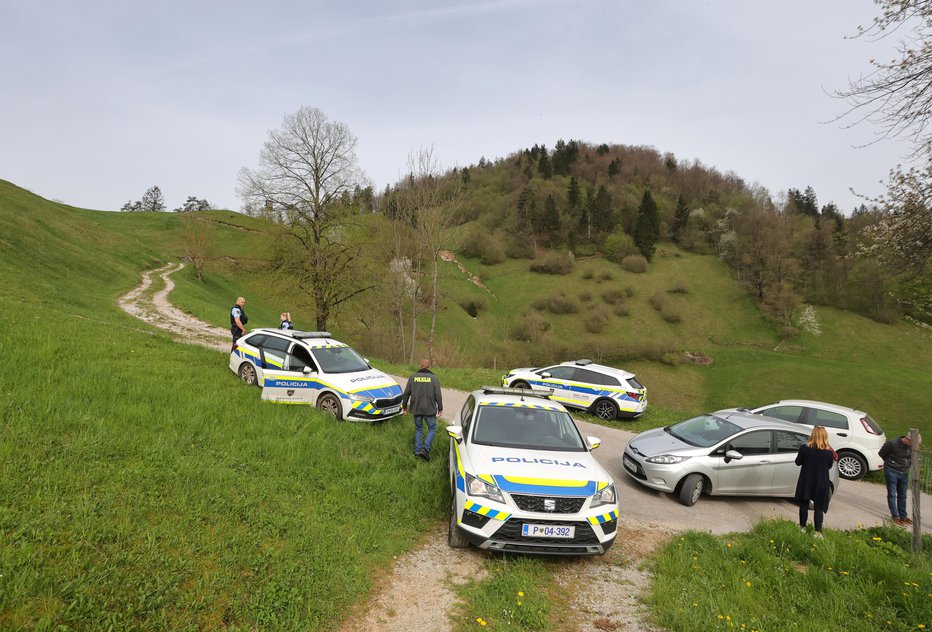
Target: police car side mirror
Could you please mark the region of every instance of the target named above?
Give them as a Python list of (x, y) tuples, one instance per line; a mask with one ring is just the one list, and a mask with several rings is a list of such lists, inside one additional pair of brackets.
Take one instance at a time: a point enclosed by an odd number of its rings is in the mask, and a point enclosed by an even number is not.
[(463, 430), (461, 426), (455, 426), (451, 425), (446, 427), (447, 432), (450, 437), (457, 441), (457, 443), (462, 443), (463, 439)]
[(551, 376), (552, 375), (548, 372), (544, 372), (539, 375), (544, 378), (550, 378)]
[(593, 450), (597, 448), (602, 444), (600, 438), (592, 436), (587, 436), (586, 438), (587, 444), (590, 450)]
[(312, 367), (306, 366), (305, 366), (303, 370), (303, 373), (307, 375), (308, 374), (316, 373), (316, 372)]

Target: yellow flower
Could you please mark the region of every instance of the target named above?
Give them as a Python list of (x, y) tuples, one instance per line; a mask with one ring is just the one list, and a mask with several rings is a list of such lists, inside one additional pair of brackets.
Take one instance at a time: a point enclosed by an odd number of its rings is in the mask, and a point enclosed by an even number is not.
[(476, 619), (476, 622), (481, 624), (483, 620), (480, 616), (479, 618)]
[[(872, 537), (872, 540), (875, 541), (880, 541), (883, 539), (880, 537)], [(930, 574), (932, 574), (931, 572)]]
[(520, 597), (523, 597), (524, 595), (523, 591), (518, 591), (517, 595)]
[(487, 624), (485, 620), (484, 620), (480, 622), (480, 626), (486, 626)]
[(732, 548), (732, 543), (727, 543), (726, 546), (728, 548)]
[(923, 624), (918, 624), (917, 628), (920, 629), (925, 629), (926, 626)]
[(746, 581), (745, 583), (746, 587), (750, 587), (752, 585), (750, 581)]
[(728, 615), (726, 615), (725, 619), (729, 621), (731, 620), (731, 617)]
[(847, 575), (850, 573), (847, 571), (840, 571), (840, 574), (843, 575)]
[(518, 602), (517, 600), (517, 606), (522, 606), (523, 602), (519, 600)]
[(719, 615), (721, 614), (717, 615), (717, 618), (720, 620), (724, 619), (723, 615)]

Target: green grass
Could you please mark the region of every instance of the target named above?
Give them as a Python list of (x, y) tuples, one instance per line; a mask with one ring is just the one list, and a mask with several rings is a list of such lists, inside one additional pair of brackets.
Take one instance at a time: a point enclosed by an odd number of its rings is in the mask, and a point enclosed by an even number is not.
[(498, 630), (560, 630), (566, 622), (561, 617), (566, 595), (555, 594), (552, 589), (553, 576), (565, 566), (564, 561), (504, 555), (485, 558), (486, 576), (480, 580), (468, 583), (458, 588), (459, 601), (453, 616), (454, 629), (460, 631), (481, 629)]
[(932, 627), (932, 539), (925, 537), (923, 554), (911, 553), (911, 534), (902, 529), (881, 527), (845, 532), (826, 530), (824, 540), (815, 540), (811, 533), (801, 533), (796, 525), (787, 521), (762, 521), (749, 533), (716, 537), (706, 533), (687, 531), (659, 552), (652, 569), (656, 578), (648, 600), (658, 624), (679, 631), (740, 630), (766, 632), (792, 630), (906, 631)]

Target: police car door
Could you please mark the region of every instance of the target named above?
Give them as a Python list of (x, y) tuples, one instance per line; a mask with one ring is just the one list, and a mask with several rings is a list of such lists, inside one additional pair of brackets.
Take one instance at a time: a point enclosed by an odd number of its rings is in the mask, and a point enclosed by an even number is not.
[(543, 384), (544, 388), (549, 388), (553, 389), (552, 399), (565, 403), (573, 404), (573, 397), (572, 388), (568, 382), (572, 379), (575, 371), (575, 367), (569, 366), (557, 365), (537, 372), (542, 375), (546, 373), (550, 377), (542, 377)]
[(589, 407), (601, 396), (602, 390), (599, 386), (606, 383), (608, 377), (587, 369), (576, 368), (573, 380), (577, 383), (573, 387), (573, 398), (579, 401), (582, 406)]
[[(279, 338), (274, 338), (271, 346), (263, 346), (263, 361), (267, 367), (264, 372), (262, 399), (280, 403), (307, 404), (313, 403), (316, 397), (316, 370), (308, 352), (298, 344)], [(280, 349), (285, 345), (285, 350)]]

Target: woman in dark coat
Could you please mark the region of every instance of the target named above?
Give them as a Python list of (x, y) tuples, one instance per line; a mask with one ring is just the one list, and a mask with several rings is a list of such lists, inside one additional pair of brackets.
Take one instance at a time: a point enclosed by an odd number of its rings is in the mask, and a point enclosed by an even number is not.
[(796, 490), (795, 499), (799, 504), (799, 521), (801, 530), (805, 530), (807, 522), (809, 502), (812, 501), (814, 506), (814, 525), (817, 537), (821, 537), (823, 522), (823, 514), (827, 512), (831, 495), (829, 472), (837, 456), (828, 441), (828, 434), (823, 426), (815, 426), (806, 445), (800, 447), (795, 462), (801, 468)]

